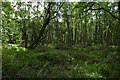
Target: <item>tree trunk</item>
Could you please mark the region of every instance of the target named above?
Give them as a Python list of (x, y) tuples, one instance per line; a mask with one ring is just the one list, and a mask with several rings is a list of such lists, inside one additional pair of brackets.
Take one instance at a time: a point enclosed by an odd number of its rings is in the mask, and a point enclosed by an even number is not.
[(42, 27), (39, 33), (39, 35), (31, 44), (28, 48), (33, 49), (37, 46), (40, 40), (44, 33), (46, 28), (50, 21), (50, 7), (51, 3), (49, 3), (48, 6), (48, 8), (45, 15), (45, 19)]
[(26, 30), (25, 20), (24, 19), (22, 30), (22, 46), (26, 48), (27, 48), (28, 39), (27, 35)]
[[(118, 22), (118, 39), (117, 43), (120, 47), (120, 32), (119, 34), (120, 28), (120, 20)], [(120, 19), (120, 0), (118, 3), (118, 11), (119, 17), (118, 15), (119, 19)]]

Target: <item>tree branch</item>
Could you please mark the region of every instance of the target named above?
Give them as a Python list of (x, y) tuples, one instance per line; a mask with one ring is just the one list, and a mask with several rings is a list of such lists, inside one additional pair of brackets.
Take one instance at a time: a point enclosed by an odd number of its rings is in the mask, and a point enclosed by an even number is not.
[[(59, 5), (59, 9), (56, 11), (59, 11), (63, 5), (64, 3), (63, 2)], [(50, 18), (50, 20), (55, 19), (53, 18), (57, 17), (57, 14), (56, 16), (52, 16), (54, 17)]]
[(48, 5), (46, 13), (45, 17), (46, 15), (46, 17), (43, 24), (41, 29), (39, 33), (39, 36), (32, 42), (28, 48), (33, 49), (37, 46), (40, 41), (40, 40), (44, 33), (46, 28), (50, 21), (50, 16), (51, 4), (52, 4), (51, 1)]
[(119, 18), (114, 15), (108, 10), (104, 8), (100, 8), (94, 9), (90, 8), (87, 10), (83, 12), (86, 12), (90, 10), (103, 10), (109, 13), (112, 17), (118, 19), (116, 20), (120, 20), (120, 18)]

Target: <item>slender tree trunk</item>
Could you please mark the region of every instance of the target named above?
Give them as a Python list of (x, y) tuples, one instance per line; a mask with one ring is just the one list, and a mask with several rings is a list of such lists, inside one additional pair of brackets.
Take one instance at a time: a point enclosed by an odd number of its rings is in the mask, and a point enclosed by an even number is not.
[[(23, 28), (22, 35), (22, 39), (24, 47), (27, 48), (28, 40), (27, 29), (26, 22), (26, 18), (25, 20), (26, 15), (24, 15), (23, 25), (22, 30)], [(26, 4), (25, 7), (25, 14), (27, 12), (26, 9)]]
[(67, 37), (67, 44), (70, 44), (70, 27), (69, 23), (68, 19), (69, 21), (67, 14), (65, 15), (67, 16), (66, 19), (67, 27), (68, 31), (66, 32), (68, 32)]
[(25, 18), (23, 22), (22, 33), (22, 47), (23, 45), (26, 49), (27, 47), (27, 46), (28, 40), (27, 42), (28, 39), (26, 31), (28, 31), (26, 29)]
[[(118, 22), (118, 42), (117, 42), (120, 47), (120, 32), (119, 34), (120, 30), (120, 20)], [(120, 0), (118, 3), (118, 9), (119, 17), (118, 15), (119, 19), (120, 19)]]
[(76, 44), (77, 40), (77, 26), (74, 30), (75, 34), (74, 35), (74, 44)]

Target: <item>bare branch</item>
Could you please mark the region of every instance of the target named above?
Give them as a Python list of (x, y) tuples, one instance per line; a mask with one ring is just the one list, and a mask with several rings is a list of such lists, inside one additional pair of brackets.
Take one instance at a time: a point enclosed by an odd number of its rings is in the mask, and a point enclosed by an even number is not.
[[(56, 11), (59, 11), (63, 5), (65, 3), (61, 2), (60, 6), (59, 4), (59, 9)], [(53, 17), (49, 19), (51, 20), (57, 17), (58, 16), (53, 16)]]
[(104, 8), (100, 8), (94, 9), (90, 8), (85, 11), (83, 12), (86, 12), (90, 10), (103, 10), (109, 13), (112, 17), (118, 19), (116, 20), (120, 20), (120, 18), (119, 18), (114, 15), (108, 10)]

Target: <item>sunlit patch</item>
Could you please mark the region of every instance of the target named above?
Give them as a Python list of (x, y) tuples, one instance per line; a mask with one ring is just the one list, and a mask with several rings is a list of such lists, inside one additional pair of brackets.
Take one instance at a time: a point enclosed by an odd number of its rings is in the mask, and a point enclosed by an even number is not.
[(100, 74), (96, 73), (98, 72), (93, 73), (95, 72), (87, 74), (86, 75), (92, 78), (96, 78), (94, 77), (98, 78), (97, 77), (101, 78), (104, 77)]
[(23, 50), (21, 51), (26, 51), (28, 49), (20, 47), (16, 47), (17, 52), (18, 51)]
[(114, 48), (117, 46), (113, 45), (110, 47)]

